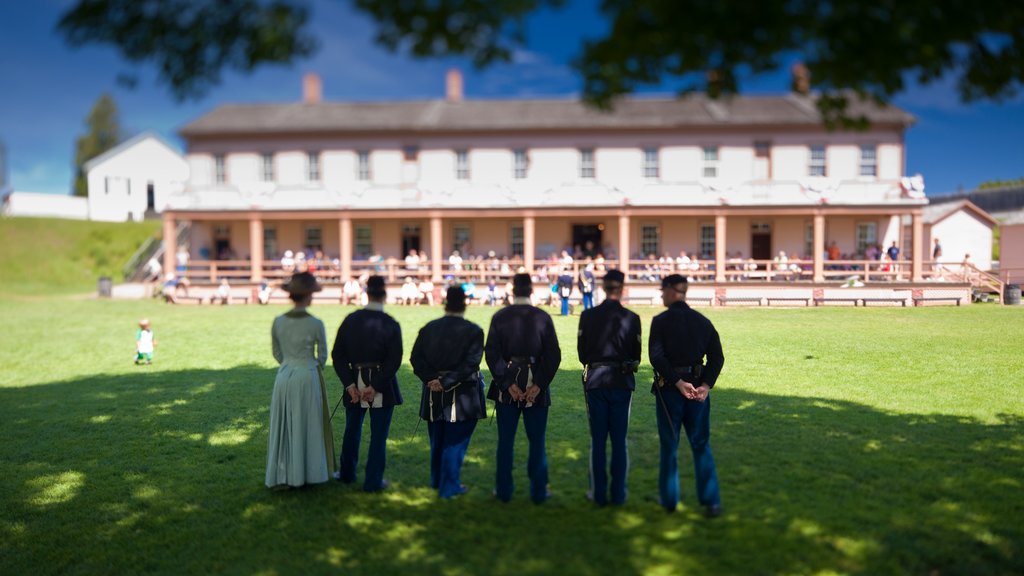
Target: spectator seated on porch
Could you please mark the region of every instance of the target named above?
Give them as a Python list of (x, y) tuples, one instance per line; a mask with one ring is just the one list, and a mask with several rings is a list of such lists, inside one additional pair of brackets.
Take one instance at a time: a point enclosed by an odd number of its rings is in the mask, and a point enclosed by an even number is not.
[(210, 303), (212, 304), (219, 303), (223, 305), (231, 304), (231, 288), (227, 279), (222, 278), (214, 294), (210, 298)]
[(419, 302), (434, 305), (434, 284), (429, 278), (425, 278), (418, 283)]
[(650, 282), (660, 282), (661, 276), (660, 266), (654, 254), (650, 252), (644, 262), (644, 267), (643, 280)]
[(407, 271), (412, 272), (417, 272), (419, 269), (421, 260), (419, 255), (416, 249), (410, 249), (408, 253), (405, 258), (405, 267)]
[(698, 273), (703, 269), (701, 261), (695, 253), (690, 262), (688, 272), (682, 272), (689, 275), (689, 281), (700, 281), (704, 278)]
[(449, 263), (449, 269), (454, 272), (460, 272), (463, 268), (463, 259), (460, 254), (458, 250), (454, 250), (451, 254), (448, 259)]
[(605, 258), (602, 253), (598, 253), (594, 258), (595, 271), (600, 272), (606, 272)]
[(283, 255), (280, 261), (281, 268), (282, 272), (289, 275), (293, 273), (295, 268), (295, 261), (293, 252), (290, 250), (286, 250)]
[(400, 291), (399, 303), (403, 305), (412, 305), (417, 304), (420, 299), (420, 292), (418, 287), (412, 277), (406, 277)]

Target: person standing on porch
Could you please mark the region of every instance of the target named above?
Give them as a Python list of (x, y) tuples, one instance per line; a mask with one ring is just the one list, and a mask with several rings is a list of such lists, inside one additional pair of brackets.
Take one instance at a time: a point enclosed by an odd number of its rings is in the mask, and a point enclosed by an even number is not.
[(275, 318), (272, 327), (272, 353), (279, 366), (275, 380), (270, 408), (270, 424), (265, 479), (267, 488), (281, 489), (325, 482), (329, 480), (333, 471), (334, 449), (323, 369), (327, 355), (327, 344), (324, 324), (306, 311), (312, 302), (312, 295), (323, 289), (313, 276), (307, 273), (301, 273), (293, 276), (284, 287), (295, 306), (293, 310)]
[(583, 382), (591, 438), (590, 465), (591, 490), (586, 495), (598, 505), (607, 505), (609, 493), (606, 445), (610, 438), (612, 448), (611, 467), (611, 504), (624, 504), (626, 497), (626, 478), (628, 470), (627, 433), (635, 380), (634, 376), (641, 359), (641, 325), (639, 316), (621, 305), (620, 301), (624, 284), (624, 274), (618, 270), (611, 270), (602, 278), (606, 299), (597, 307), (583, 312), (579, 322), (577, 348), (579, 360), (584, 365)]
[(383, 477), (386, 460), (386, 444), (394, 408), (403, 401), (396, 377), (402, 358), (402, 339), (400, 325), (383, 310), (387, 294), (384, 279), (379, 276), (371, 276), (367, 281), (366, 293), (368, 300), (366, 307), (347, 316), (339, 327), (331, 355), (334, 368), (344, 388), (343, 402), (346, 410), (346, 424), (340, 459), (341, 466), (336, 478), (344, 483), (355, 483), (362, 429), (365, 416), (369, 411), (371, 436), (363, 488), (367, 493), (385, 489), (389, 484)]
[(676, 510), (680, 495), (678, 464), (678, 448), (680, 440), (680, 428), (684, 429), (693, 454), (698, 500), (708, 518), (718, 517), (722, 512), (717, 472), (710, 445), (710, 391), (714, 386), (724, 364), (724, 357), (718, 333), (708, 319), (688, 306), (685, 300), (688, 284), (684, 275), (672, 274), (661, 281), (662, 301), (667, 310), (652, 319), (649, 341), (649, 358), (656, 374), (651, 392), (656, 396), (656, 415), (660, 446), (659, 485), (659, 503), (670, 513)]
[(484, 335), (482, 328), (463, 318), (466, 307), (466, 295), (459, 286), (448, 288), (444, 316), (428, 323), (420, 331), (413, 346), (410, 361), (414, 372), (423, 383), (420, 411), (420, 418), (427, 421), (430, 449), (430, 473), (431, 487), (438, 490), (441, 498), (451, 498), (465, 493), (468, 488), (460, 482), (460, 470), (477, 421), (487, 416), (480, 367), (483, 354)]
[(529, 441), (528, 473), (531, 499), (539, 505), (550, 497), (548, 486), (548, 466), (545, 443), (548, 412), (551, 401), (550, 386), (560, 364), (561, 354), (552, 319), (547, 313), (531, 304), (532, 282), (529, 274), (521, 273), (513, 276), (513, 300), (511, 305), (495, 313), (492, 317), (485, 347), (485, 358), (492, 378), (487, 397), (495, 402), (498, 432), (495, 496), (502, 502), (510, 502), (514, 489), (513, 476), (514, 442), (520, 416)]

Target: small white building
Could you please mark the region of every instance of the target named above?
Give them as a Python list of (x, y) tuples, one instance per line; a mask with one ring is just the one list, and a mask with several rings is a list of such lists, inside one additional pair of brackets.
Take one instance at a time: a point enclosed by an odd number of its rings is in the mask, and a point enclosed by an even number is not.
[(3, 196), (1, 214), (6, 217), (22, 217), (61, 218), (83, 220), (88, 219), (88, 208), (86, 199), (62, 194), (55, 194), (14, 191)]
[(161, 213), (171, 193), (182, 188), (189, 177), (189, 168), (179, 151), (156, 134), (146, 132), (132, 138), (85, 163), (88, 186), (88, 213), (91, 220), (112, 221), (142, 220), (148, 212), (152, 214)]
[[(942, 249), (942, 255), (935, 262), (947, 265), (959, 265), (968, 254), (970, 261), (980, 270), (992, 270), (992, 258), (993, 230), (998, 223), (992, 216), (969, 200), (929, 205), (923, 209), (922, 218), (924, 227), (922, 250), (926, 260), (931, 260), (934, 252), (934, 242), (937, 238)], [(904, 236), (909, 238), (911, 224), (908, 218), (904, 218)]]

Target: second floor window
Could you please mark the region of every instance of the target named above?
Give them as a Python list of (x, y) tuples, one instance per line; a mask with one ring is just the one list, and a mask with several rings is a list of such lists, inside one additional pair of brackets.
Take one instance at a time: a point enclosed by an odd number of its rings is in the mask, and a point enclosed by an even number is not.
[(717, 178), (718, 176), (719, 151), (717, 146), (705, 146), (703, 149), (703, 177), (708, 178)]
[(643, 161), (643, 177), (654, 179), (659, 178), (659, 157), (657, 148), (646, 148), (643, 152), (644, 156)]
[(367, 181), (371, 179), (370, 154), (368, 151), (360, 151), (358, 154), (357, 179), (363, 181)]
[(456, 178), (460, 180), (468, 180), (470, 176), (468, 153), (468, 150), (456, 150)]
[(875, 145), (862, 145), (860, 148), (860, 163), (859, 176), (877, 176), (877, 151)]
[(513, 175), (515, 179), (523, 179), (527, 178), (528, 162), (527, 150), (523, 149), (516, 149), (514, 152), (514, 160)]
[(261, 156), (261, 180), (265, 182), (270, 182), (274, 181), (274, 171), (273, 154), (266, 153)]
[(226, 183), (226, 162), (224, 154), (217, 154), (214, 158), (214, 180), (216, 184), (222, 184)]
[(320, 156), (320, 152), (307, 152), (307, 180), (310, 182), (316, 182), (321, 179)]
[(579, 174), (580, 178), (586, 178), (590, 179), (595, 177), (594, 156), (594, 150), (591, 148), (582, 148), (580, 151), (580, 159)]
[(827, 175), (826, 164), (826, 151), (824, 145), (812, 145), (810, 148), (810, 159), (808, 169), (808, 176), (819, 176), (823, 177)]

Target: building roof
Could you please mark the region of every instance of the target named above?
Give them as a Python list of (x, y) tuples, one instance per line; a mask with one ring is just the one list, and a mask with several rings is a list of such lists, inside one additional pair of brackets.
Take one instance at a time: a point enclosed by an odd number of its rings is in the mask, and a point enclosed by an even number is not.
[[(221, 106), (182, 127), (179, 133), (186, 138), (209, 136), (287, 133), (388, 132), (447, 132), (633, 129), (656, 129), (798, 125), (812, 127), (821, 126), (821, 119), (813, 98), (791, 94), (779, 96), (736, 96), (713, 100), (699, 93), (680, 98), (627, 98), (618, 102), (612, 112), (602, 112), (573, 99), (467, 100), (459, 102), (436, 100), (393, 102), (339, 102), (267, 104), (235, 104)], [(850, 99), (848, 111), (853, 116), (864, 115), (871, 123), (907, 126), (916, 120), (911, 114), (894, 107), (883, 107), (858, 99)]]
[(1000, 226), (1011, 226), (1024, 225), (1024, 208), (1015, 212), (1010, 213), (1000, 221)]
[(988, 213), (968, 200), (960, 200), (962, 201), (937, 204), (931, 204), (923, 208), (922, 213), (922, 220), (925, 225), (934, 225), (957, 212), (964, 210), (973, 214), (983, 221), (994, 227), (999, 223)]
[(148, 139), (154, 139), (176, 155), (181, 156), (181, 152), (174, 146), (158, 134), (150, 131), (145, 131), (120, 143), (114, 147), (84, 163), (83, 170), (88, 172), (105, 161), (118, 155), (140, 143)]

